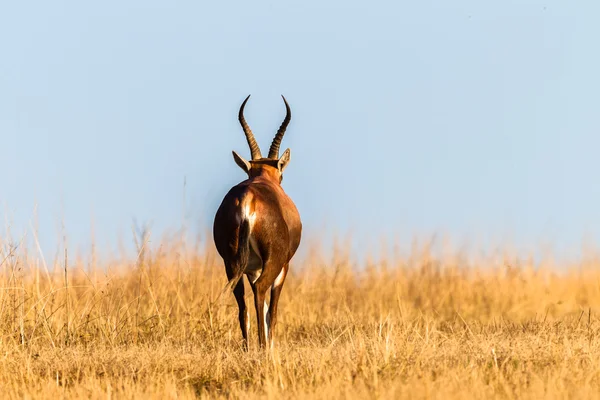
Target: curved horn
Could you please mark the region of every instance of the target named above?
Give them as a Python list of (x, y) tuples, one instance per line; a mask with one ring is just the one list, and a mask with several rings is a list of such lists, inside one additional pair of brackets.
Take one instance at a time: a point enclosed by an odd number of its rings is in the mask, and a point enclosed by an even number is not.
[(279, 148), (287, 127), (291, 119), (291, 111), (289, 105), (286, 100), (282, 94), (282, 97), (286, 107), (286, 116), (284, 120), (276, 134), (272, 142), (269, 152), (268, 158), (273, 159), (278, 159)]
[(249, 95), (244, 101), (241, 106), (239, 112), (239, 121), (243, 129), (249, 146), (251, 151), (251, 156), (252, 160), (254, 160), (262, 158), (261, 152), (259, 147), (253, 134), (250, 128), (246, 122), (243, 113), (244, 109), (247, 102), (251, 95)]

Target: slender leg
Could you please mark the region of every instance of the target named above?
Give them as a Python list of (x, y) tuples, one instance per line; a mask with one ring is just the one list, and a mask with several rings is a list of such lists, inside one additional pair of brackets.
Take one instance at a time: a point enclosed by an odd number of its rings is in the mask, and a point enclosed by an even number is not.
[(289, 267), (286, 263), (272, 285), (271, 292), (270, 304), (268, 313), (267, 317), (269, 322), (269, 331), (270, 347), (273, 348), (274, 344), (274, 334), (275, 328), (277, 321), (277, 308), (279, 299), (287, 273)]
[[(238, 306), (239, 312), (238, 316), (239, 320), (240, 328), (242, 332), (243, 340), (243, 346), (244, 350), (248, 351), (249, 346), (248, 339), (248, 333), (250, 324), (249, 313), (244, 297), (245, 295), (245, 289), (244, 287), (243, 276), (238, 282), (235, 287), (233, 292)], [(227, 272), (228, 279), (232, 279), (233, 275), (228, 267)]]
[(268, 287), (264, 287), (264, 281), (259, 280), (252, 285), (252, 287), (254, 294), (255, 306), (257, 315), (258, 335), (259, 346), (262, 348), (266, 347), (267, 341), (269, 334), (269, 328), (267, 316), (266, 294)]
[(249, 347), (248, 338), (248, 333), (250, 326), (249, 311), (246, 305), (244, 297), (244, 283), (242, 278), (237, 284), (234, 290), (235, 297), (238, 304), (239, 312), (239, 321), (240, 327), (242, 331), (243, 341), (243, 346), (244, 350), (248, 351)]

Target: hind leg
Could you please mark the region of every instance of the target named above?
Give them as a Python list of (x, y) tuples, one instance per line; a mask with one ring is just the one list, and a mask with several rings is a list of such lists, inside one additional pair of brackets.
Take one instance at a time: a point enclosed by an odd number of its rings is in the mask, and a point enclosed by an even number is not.
[(269, 287), (259, 278), (257, 281), (251, 284), (253, 290), (255, 306), (257, 317), (258, 338), (259, 346), (261, 349), (266, 347), (268, 335), (269, 335), (269, 323), (267, 313), (268, 310), (266, 302), (266, 294)]
[(249, 347), (248, 340), (248, 332), (250, 328), (250, 324), (249, 311), (246, 305), (244, 297), (244, 283), (242, 277), (237, 284), (234, 290), (234, 295), (238, 304), (239, 312), (238, 316), (243, 338), (243, 346), (244, 350), (248, 351)]
[[(239, 311), (238, 316), (239, 320), (240, 328), (242, 332), (243, 340), (243, 346), (244, 350), (248, 351), (249, 347), (248, 340), (248, 333), (250, 326), (249, 310), (248, 309), (244, 298), (245, 294), (244, 282), (242, 277), (237, 283), (235, 287), (233, 292), (238, 306)], [(232, 279), (233, 275), (228, 272), (228, 279)]]
[(278, 303), (281, 292), (287, 273), (289, 267), (286, 263), (272, 285), (271, 292), (271, 296), (270, 301), (269, 310), (267, 314), (267, 319), (269, 323), (269, 335), (268, 339), (270, 348), (273, 348), (274, 344), (274, 333), (277, 322), (277, 311)]
[[(268, 261), (264, 264), (263, 271), (257, 280), (251, 284), (254, 294), (255, 306), (258, 324), (258, 334), (259, 346), (265, 349), (268, 345), (269, 338), (271, 337), (271, 325), (269, 307), (266, 302), (266, 296), (268, 291), (271, 287), (270, 276), (264, 274), (264, 270), (273, 270), (274, 266), (273, 262)], [(277, 303), (278, 292), (277, 291), (276, 298)]]

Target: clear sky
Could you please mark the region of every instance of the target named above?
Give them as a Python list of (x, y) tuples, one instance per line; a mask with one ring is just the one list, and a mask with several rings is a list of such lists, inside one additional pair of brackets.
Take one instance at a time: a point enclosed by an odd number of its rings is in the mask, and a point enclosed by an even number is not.
[[(382, 237), (409, 239), (411, 235), (444, 232), (455, 238), (512, 238), (522, 245), (534, 245), (543, 239), (557, 246), (579, 246), (585, 234), (600, 239), (600, 119), (598, 110), (600, 93), (600, 1), (571, 2), (554, 0), (465, 1), (254, 1), (250, 2), (188, 1), (106, 1), (98, 2), (64, 1), (42, 2), (4, 1), (0, 7), (0, 161), (2, 210), (16, 238), (29, 230), (36, 203), (43, 248), (54, 252), (63, 219), (70, 243), (85, 249), (89, 242), (92, 217), (99, 246), (114, 248), (120, 235), (130, 244), (132, 220), (152, 222), (154, 234), (180, 227), (184, 212), (195, 231), (211, 227), (213, 215), (227, 189), (245, 177), (232, 159), (231, 150), (250, 156), (236, 113), (245, 96), (252, 93), (245, 115), (265, 153), (285, 113), (280, 93), (291, 103), (293, 118), (281, 147), (293, 150), (283, 184), (300, 209), (308, 236), (333, 230), (353, 233), (355, 248), (360, 252)], [(185, 211), (183, 207), (183, 179), (187, 178)]]

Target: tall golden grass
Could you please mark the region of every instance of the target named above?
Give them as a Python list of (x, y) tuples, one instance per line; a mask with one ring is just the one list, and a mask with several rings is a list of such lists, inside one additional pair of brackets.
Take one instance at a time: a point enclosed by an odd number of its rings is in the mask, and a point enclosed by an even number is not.
[[(283, 290), (274, 351), (265, 353), (256, 349), (256, 319), (253, 313), (251, 352), (242, 352), (235, 300), (230, 293), (213, 302), (226, 282), (223, 265), (212, 246), (188, 246), (180, 240), (167, 240), (151, 245), (141, 237), (136, 258), (108, 260), (96, 266), (95, 254), (70, 260), (67, 252), (50, 266), (37, 252), (2, 243), (0, 289), (0, 392), (3, 398), (152, 398), (181, 399), (201, 397), (230, 398), (444, 398), (600, 398), (600, 324), (598, 318), (600, 302), (600, 261), (592, 256), (581, 262), (551, 267), (501, 255), (472, 257), (455, 250), (436, 257), (428, 245), (415, 246), (408, 256), (357, 265), (344, 250), (327, 257), (311, 251), (295, 260)], [(246, 298), (253, 311), (250, 289)]]

